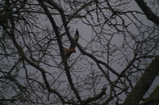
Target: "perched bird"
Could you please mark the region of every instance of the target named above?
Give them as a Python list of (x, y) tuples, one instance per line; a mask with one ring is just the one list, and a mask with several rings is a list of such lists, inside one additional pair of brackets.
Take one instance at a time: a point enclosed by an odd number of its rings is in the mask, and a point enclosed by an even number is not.
[[(75, 48), (76, 46), (77, 45), (71, 42), (71, 44), (69, 48), (69, 49), (64, 48), (63, 51), (64, 49), (64, 53), (65, 55), (64, 54), (66, 61), (71, 55), (71, 54), (76, 52)], [(79, 33), (77, 28), (76, 31), (76, 32), (74, 36), (74, 39), (77, 43), (79, 38)], [(60, 64), (62, 64), (64, 62), (62, 61)]]

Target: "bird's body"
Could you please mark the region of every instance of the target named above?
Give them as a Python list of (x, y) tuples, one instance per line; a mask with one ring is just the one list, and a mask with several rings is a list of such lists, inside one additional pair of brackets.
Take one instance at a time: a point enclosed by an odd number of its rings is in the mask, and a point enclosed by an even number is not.
[[(71, 55), (71, 54), (76, 52), (75, 48), (76, 46), (77, 45), (71, 42), (71, 44), (69, 48), (69, 49), (64, 48), (63, 51), (64, 49), (64, 55), (65, 53), (64, 57), (65, 55), (65, 60), (67, 60)], [(79, 38), (79, 33), (77, 28), (75, 35), (74, 34), (74, 39), (77, 43)], [(62, 61), (60, 64), (62, 64), (64, 62)]]
[(71, 53), (75, 53), (77, 51), (74, 49), (68, 49), (64, 48), (63, 51), (64, 49), (65, 54)]

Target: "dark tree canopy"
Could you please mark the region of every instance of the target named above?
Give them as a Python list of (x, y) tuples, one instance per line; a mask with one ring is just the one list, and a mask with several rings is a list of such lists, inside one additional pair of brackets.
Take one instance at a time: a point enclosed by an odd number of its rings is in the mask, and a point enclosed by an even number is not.
[[(152, 85), (153, 82), (159, 74), (159, 34), (159, 18), (157, 15), (159, 11), (158, 7), (159, 3), (157, 0), (86, 0), (2, 0), (0, 3), (0, 104), (5, 105), (140, 105), (159, 105), (159, 95), (157, 94), (159, 90), (158, 84)], [(74, 38), (77, 32), (78, 29), (79, 39)], [(65, 57), (69, 54), (65, 51), (71, 51), (69, 57)]]

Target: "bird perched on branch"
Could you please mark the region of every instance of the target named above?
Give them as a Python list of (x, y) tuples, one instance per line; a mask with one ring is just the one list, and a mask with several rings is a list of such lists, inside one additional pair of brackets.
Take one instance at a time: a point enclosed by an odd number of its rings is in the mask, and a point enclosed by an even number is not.
[[(65, 60), (67, 60), (71, 55), (71, 54), (76, 52), (75, 48), (76, 46), (77, 45), (71, 42), (71, 44), (69, 48), (69, 49), (64, 48), (63, 51), (64, 49), (64, 55), (65, 53), (64, 57), (65, 55)], [(76, 31), (76, 32), (74, 36), (74, 39), (77, 43), (79, 38), (79, 33), (77, 28)], [(60, 64), (62, 64), (64, 62), (62, 61)]]

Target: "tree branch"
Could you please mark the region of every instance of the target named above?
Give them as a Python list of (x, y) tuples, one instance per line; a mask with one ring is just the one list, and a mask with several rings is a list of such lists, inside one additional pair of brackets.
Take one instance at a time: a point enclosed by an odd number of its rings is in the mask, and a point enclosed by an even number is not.
[(151, 10), (144, 1), (145, 0), (135, 0), (138, 5), (144, 13), (148, 19), (149, 20), (150, 20), (156, 24), (158, 24), (159, 26), (159, 17), (151, 11)]
[(159, 65), (159, 56), (155, 58), (150, 64), (147, 68), (142, 76), (135, 86), (126, 99), (123, 105), (138, 105), (140, 101), (148, 90), (156, 77), (159, 73), (159, 68), (158, 63)]

